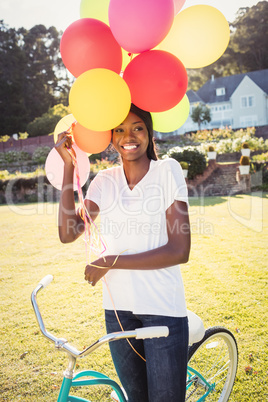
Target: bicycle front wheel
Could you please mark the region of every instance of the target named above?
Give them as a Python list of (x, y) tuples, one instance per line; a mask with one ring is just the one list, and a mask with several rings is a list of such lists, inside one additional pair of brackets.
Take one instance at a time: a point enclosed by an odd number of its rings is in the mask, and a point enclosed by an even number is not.
[(236, 340), (230, 331), (221, 327), (213, 327), (206, 330), (205, 335), (201, 341), (194, 344), (189, 348), (188, 365), (187, 391), (186, 396), (186, 401), (191, 402), (227, 402), (231, 393), (235, 378), (237, 369), (238, 353)]

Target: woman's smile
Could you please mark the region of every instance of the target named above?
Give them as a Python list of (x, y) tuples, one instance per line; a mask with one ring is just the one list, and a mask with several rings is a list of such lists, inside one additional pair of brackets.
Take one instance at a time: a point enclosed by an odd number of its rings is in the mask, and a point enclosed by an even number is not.
[(144, 157), (147, 159), (147, 149), (149, 142), (148, 130), (144, 122), (138, 116), (131, 112), (130, 112), (126, 119), (118, 126), (113, 130), (113, 137), (112, 141), (115, 148), (120, 154), (124, 158), (126, 159), (130, 158), (130, 160), (137, 159)]

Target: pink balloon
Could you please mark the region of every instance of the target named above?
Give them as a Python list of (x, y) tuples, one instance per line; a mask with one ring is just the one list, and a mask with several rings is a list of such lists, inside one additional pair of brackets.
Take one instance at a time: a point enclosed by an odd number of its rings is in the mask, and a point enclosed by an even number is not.
[(186, 0), (174, 0), (175, 11), (175, 15), (177, 15), (184, 5)]
[(170, 109), (177, 105), (186, 93), (188, 81), (187, 73), (185, 67), (178, 58), (169, 52), (158, 50), (150, 50), (139, 55), (129, 63), (125, 70), (123, 77), (129, 87), (131, 94), (131, 101), (137, 106), (150, 112), (162, 112)]
[[(63, 177), (64, 169), (64, 163), (61, 157), (54, 147), (48, 155), (46, 160), (45, 167), (47, 178), (52, 185), (57, 189), (62, 190)], [(73, 148), (76, 154), (77, 161), (80, 179), (80, 183), (81, 187), (85, 184), (89, 176), (90, 170), (90, 163), (87, 154), (79, 149), (76, 144), (73, 144)], [(78, 190), (76, 175), (74, 171), (74, 177), (73, 181), (74, 185), (74, 190)]]
[(122, 62), (122, 52), (121, 48), (115, 39), (108, 25), (98, 20), (90, 18), (84, 18), (73, 22), (64, 32), (60, 44), (60, 50), (63, 62), (67, 69), (76, 77), (88, 70), (96, 68), (105, 68), (113, 71), (119, 74), (121, 70)]
[(113, 35), (122, 48), (132, 53), (140, 53), (151, 49), (158, 45), (165, 37), (168, 33), (172, 25), (174, 18), (174, 0), (110, 0), (109, 9), (109, 22)]

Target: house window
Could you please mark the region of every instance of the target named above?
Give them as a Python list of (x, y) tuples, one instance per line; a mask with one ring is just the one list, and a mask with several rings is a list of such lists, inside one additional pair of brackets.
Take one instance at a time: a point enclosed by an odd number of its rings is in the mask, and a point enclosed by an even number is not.
[(243, 127), (249, 127), (256, 126), (258, 124), (258, 120), (256, 115), (251, 115), (253, 116), (244, 116), (240, 117), (240, 126)]
[(244, 108), (251, 107), (255, 106), (255, 99), (253, 95), (247, 95), (249, 96), (245, 96), (241, 97), (241, 107)]
[(225, 95), (225, 88), (223, 87), (219, 88), (217, 88), (216, 91), (216, 95), (219, 96)]

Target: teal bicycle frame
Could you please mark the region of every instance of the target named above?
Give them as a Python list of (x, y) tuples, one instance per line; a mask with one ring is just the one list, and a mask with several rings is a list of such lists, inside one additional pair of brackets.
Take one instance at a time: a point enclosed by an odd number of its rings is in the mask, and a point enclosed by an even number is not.
[[(187, 391), (191, 391), (191, 388), (194, 387), (195, 383), (198, 382), (202, 383), (202, 384), (207, 390), (207, 392), (200, 398), (199, 398), (197, 402), (201, 402), (205, 401), (206, 397), (215, 389), (215, 383), (211, 384), (197, 371), (189, 366), (187, 368), (187, 382), (186, 387)], [(194, 389), (193, 392), (195, 391)]]
[[(120, 387), (117, 383), (105, 375), (101, 373), (94, 371), (90, 370), (86, 370), (77, 374), (73, 379), (69, 379), (64, 377), (58, 399), (58, 402), (66, 402), (64, 401), (72, 402), (76, 402), (80, 401), (89, 402), (89, 401), (83, 398), (75, 396), (70, 396), (69, 394), (71, 387), (78, 387), (96, 385), (106, 385), (111, 387), (116, 393), (118, 397), (119, 402), (127, 402)], [(94, 377), (91, 379), (87, 379), (81, 380), (82, 377)]]
[(69, 358), (68, 366), (65, 372), (62, 384), (57, 402), (77, 402), (79, 401), (90, 402), (89, 400), (76, 396), (69, 395), (71, 388), (95, 385), (108, 385), (114, 390), (118, 398), (119, 402), (127, 402), (125, 397), (119, 385), (114, 381), (105, 375), (96, 371), (88, 370), (83, 371), (75, 375), (74, 373), (77, 357), (81, 358), (89, 354), (104, 344), (121, 339), (131, 338), (142, 339), (157, 337), (168, 336), (168, 328), (164, 326), (156, 327), (141, 328), (130, 331), (125, 331), (107, 334), (91, 345), (82, 351), (79, 351), (71, 345), (70, 345), (66, 339), (61, 338), (57, 338), (46, 330), (37, 302), (37, 293), (48, 285), (52, 281), (53, 277), (49, 274), (37, 286), (32, 293), (31, 298), (32, 303), (39, 326), (42, 333), (45, 337), (55, 344), (56, 349), (63, 350), (66, 352)]

